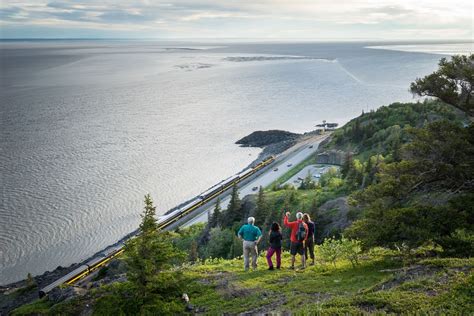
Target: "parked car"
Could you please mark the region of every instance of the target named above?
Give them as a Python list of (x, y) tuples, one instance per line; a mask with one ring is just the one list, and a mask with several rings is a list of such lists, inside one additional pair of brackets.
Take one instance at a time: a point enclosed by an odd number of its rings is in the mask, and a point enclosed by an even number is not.
[(291, 163), (287, 165), (287, 167), (291, 167), (293, 165)]
[(309, 148), (313, 148), (313, 145), (310, 145)]
[(278, 168), (276, 168), (272, 170), (276, 172), (277, 170), (278, 172)]
[(258, 189), (258, 187), (256, 186), (252, 188), (252, 191), (257, 191)]

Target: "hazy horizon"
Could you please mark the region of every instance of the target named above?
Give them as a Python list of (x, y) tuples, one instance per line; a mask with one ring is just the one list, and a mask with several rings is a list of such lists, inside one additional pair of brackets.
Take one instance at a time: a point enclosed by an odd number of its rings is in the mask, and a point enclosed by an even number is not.
[(0, 39), (17, 38), (119, 38), (202, 39), (259, 39), (278, 40), (282, 39), (353, 40), (407, 40), (417, 38), (433, 40), (457, 38), (468, 40), (473, 38), (472, 2), (465, 0), (458, 1), (455, 6), (445, 1), (420, 0), (415, 3), (407, 0), (359, 0), (335, 2), (326, 0), (317, 1), (301, 0), (297, 2), (286, 0), (268, 0), (229, 2), (222, 2), (214, 0), (202, 0), (198, 2), (190, 2), (186, 0), (158, 1), (151, 2), (146, 0), (135, 1), (89, 0), (72, 1), (68, 0), (45, 0), (27, 1), (13, 0), (6, 3), (0, 3)]

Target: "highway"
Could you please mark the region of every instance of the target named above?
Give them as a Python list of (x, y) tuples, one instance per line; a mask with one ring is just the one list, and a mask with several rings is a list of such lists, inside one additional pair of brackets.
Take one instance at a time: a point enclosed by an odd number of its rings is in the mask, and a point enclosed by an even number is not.
[[(315, 154), (321, 142), (327, 138), (330, 134), (324, 134), (326, 135), (315, 136), (294, 146), (277, 156), (276, 161), (268, 168), (249, 182), (240, 187), (239, 188), (239, 196), (242, 198), (250, 194), (255, 194), (259, 191), (252, 189), (256, 187), (267, 187), (287, 172), (313, 154)], [(211, 214), (215, 206), (215, 201), (204, 206), (200, 209), (196, 210), (192, 217), (179, 222), (179, 226), (185, 227), (202, 222), (207, 222), (208, 215), (207, 214), (210, 210)], [(230, 193), (224, 194), (224, 197), (221, 197), (221, 209), (225, 209), (230, 201)]]
[[(306, 136), (306, 138), (276, 157), (274, 161), (267, 166), (257, 171), (247, 178), (242, 180), (239, 189), (241, 197), (251, 194), (256, 194), (259, 186), (266, 187), (282, 176), (301, 162), (316, 152), (320, 143), (330, 135), (326, 134), (324, 135)], [(65, 283), (70, 284), (84, 284), (90, 281), (99, 270), (101, 266), (105, 265), (114, 257), (123, 253), (123, 239), (115, 244), (108, 247), (99, 255), (95, 255), (82, 263), (79, 267), (72, 271), (68, 271), (65, 275), (40, 289), (40, 296), (46, 295), (53, 289)], [(179, 227), (185, 227), (195, 223), (207, 221), (207, 214), (213, 210), (218, 197), (215, 198), (164, 228), (164, 230), (172, 230)], [(233, 189), (229, 188), (224, 192), (220, 194), (221, 202), (221, 207), (225, 210), (230, 200), (230, 193)], [(135, 235), (136, 231), (130, 234), (130, 236)]]

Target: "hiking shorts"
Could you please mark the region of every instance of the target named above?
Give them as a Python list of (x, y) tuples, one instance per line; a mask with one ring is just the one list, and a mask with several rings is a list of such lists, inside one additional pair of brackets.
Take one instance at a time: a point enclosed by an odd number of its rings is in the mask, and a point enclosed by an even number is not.
[(290, 247), (290, 254), (294, 256), (295, 255), (298, 253), (298, 254), (303, 255), (304, 253), (304, 246), (303, 242), (291, 242)]

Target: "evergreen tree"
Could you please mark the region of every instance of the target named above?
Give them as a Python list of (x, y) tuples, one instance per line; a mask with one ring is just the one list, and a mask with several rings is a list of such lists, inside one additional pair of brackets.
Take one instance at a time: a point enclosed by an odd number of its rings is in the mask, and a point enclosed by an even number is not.
[(412, 93), (422, 96), (433, 96), (438, 98), (443, 101), (456, 107), (472, 117), (474, 114), (474, 100), (473, 96), (474, 76), (474, 54), (468, 55), (458, 55), (452, 56), (450, 60), (443, 58), (440, 60), (438, 70), (422, 78), (418, 78), (415, 82), (411, 83), (410, 89)]
[(363, 131), (364, 132), (361, 128), (360, 123), (360, 118), (356, 118), (355, 120), (353, 133), (353, 137), (352, 137), (354, 141), (358, 142), (362, 139), (363, 135)]
[(255, 220), (256, 225), (262, 228), (263, 230), (263, 227), (269, 212), (267, 202), (266, 202), (263, 188), (260, 185), (260, 187), (257, 200), (257, 207), (254, 214)]
[(232, 227), (233, 223), (238, 221), (239, 223), (242, 219), (241, 208), (241, 201), (239, 197), (239, 194), (237, 184), (234, 184), (233, 187), (231, 195), (231, 199), (228, 206), (226, 211), (226, 215), (223, 220), (222, 223), (224, 227)]
[(172, 279), (177, 277), (177, 275), (170, 279), (159, 277), (163, 270), (171, 266), (173, 261), (179, 259), (184, 255), (181, 252), (174, 248), (173, 244), (164, 233), (159, 233), (155, 215), (156, 208), (153, 205), (153, 201), (148, 193), (145, 197), (145, 206), (140, 226), (140, 235), (127, 241), (125, 248), (127, 268), (128, 266), (127, 278), (137, 288), (137, 298), (144, 301), (152, 300), (157, 297), (169, 296), (175, 290), (179, 283)]
[(220, 198), (218, 197), (216, 201), (215, 207), (209, 222), (209, 226), (212, 228), (219, 226), (221, 226), (222, 216), (222, 214), (220, 204)]
[(153, 202), (149, 194), (145, 195), (145, 206), (143, 214), (141, 215), (142, 219), (142, 221), (139, 227), (141, 232), (144, 236), (149, 234), (150, 233), (156, 232), (157, 228), (158, 228), (157, 223), (155, 218), (156, 214), (156, 207), (153, 206)]
[(352, 152), (346, 152), (346, 154), (344, 158), (344, 161), (341, 168), (341, 173), (344, 179), (345, 178), (346, 178), (350, 171), (352, 167)]
[(374, 171), (374, 167), (372, 161), (372, 157), (369, 157), (366, 163), (365, 168), (365, 172), (362, 184), (362, 188), (364, 188), (372, 183), (374, 179), (375, 174)]
[(402, 158), (401, 157), (401, 143), (399, 138), (397, 138), (394, 142), (392, 146), (392, 158), (394, 162), (400, 162)]
[(309, 170), (306, 176), (301, 183), (299, 189), (303, 190), (307, 190), (314, 189), (316, 186), (315, 182), (313, 181), (311, 173), (310, 174)]

